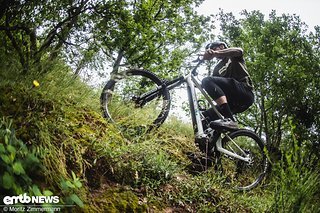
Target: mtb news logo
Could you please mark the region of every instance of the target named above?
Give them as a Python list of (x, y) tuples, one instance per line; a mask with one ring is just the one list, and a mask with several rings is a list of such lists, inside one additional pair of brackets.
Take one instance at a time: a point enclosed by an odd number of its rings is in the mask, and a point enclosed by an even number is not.
[(3, 199), (3, 203), (6, 205), (11, 205), (20, 203), (21, 204), (58, 204), (59, 202), (59, 196), (29, 196), (25, 193), (17, 196), (5, 196)]

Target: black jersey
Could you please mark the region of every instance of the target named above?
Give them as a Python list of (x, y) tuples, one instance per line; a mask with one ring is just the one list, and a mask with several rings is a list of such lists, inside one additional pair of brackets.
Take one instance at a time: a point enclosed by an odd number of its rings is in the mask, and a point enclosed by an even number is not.
[(242, 56), (238, 57), (230, 57), (232, 58), (226, 57), (224, 58), (218, 62), (213, 71), (212, 76), (219, 76), (228, 78), (232, 78), (240, 82), (241, 82), (245, 83), (248, 87), (253, 88), (252, 82), (246, 67), (245, 62)]

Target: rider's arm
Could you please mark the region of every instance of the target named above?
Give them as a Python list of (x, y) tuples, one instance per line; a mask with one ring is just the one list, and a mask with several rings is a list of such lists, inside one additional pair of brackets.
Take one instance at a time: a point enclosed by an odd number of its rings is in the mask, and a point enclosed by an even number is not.
[(203, 59), (206, 60), (210, 60), (214, 58), (215, 57), (221, 58), (228, 57), (230, 58), (235, 57), (239, 57), (243, 56), (243, 50), (240, 48), (226, 48), (228, 49), (216, 50), (208, 49), (203, 56)]

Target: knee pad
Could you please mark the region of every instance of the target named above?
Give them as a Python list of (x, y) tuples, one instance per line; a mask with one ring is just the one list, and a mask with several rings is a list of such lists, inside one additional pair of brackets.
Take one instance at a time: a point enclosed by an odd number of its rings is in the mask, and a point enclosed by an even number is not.
[(202, 86), (206, 91), (209, 87), (210, 89), (210, 84), (212, 80), (211, 77), (206, 77), (202, 79)]

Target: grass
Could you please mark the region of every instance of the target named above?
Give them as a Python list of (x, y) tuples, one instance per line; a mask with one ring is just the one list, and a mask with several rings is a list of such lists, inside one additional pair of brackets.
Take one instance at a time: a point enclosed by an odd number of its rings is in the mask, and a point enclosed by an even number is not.
[[(44, 168), (42, 180), (33, 180), (41, 190), (49, 189), (55, 194), (65, 198), (65, 202), (75, 193), (82, 201), (85, 207), (75, 210), (81, 212), (115, 212), (119, 211), (144, 212), (162, 212), (166, 211), (179, 212), (263, 212), (270, 211), (276, 200), (273, 183), (268, 187), (255, 189), (247, 193), (240, 193), (226, 187), (223, 183), (223, 178), (216, 173), (210, 172), (193, 175), (189, 173), (188, 167), (191, 163), (185, 154), (189, 152), (198, 152), (193, 140), (193, 131), (190, 125), (185, 124), (174, 118), (168, 119), (160, 128), (149, 133), (145, 132), (138, 133), (133, 129), (121, 130), (109, 123), (102, 117), (99, 100), (99, 91), (89, 87), (70, 74), (70, 70), (65, 66), (59, 63), (49, 65), (47, 74), (30, 73), (26, 76), (22, 76), (15, 70), (4, 72), (0, 71), (4, 79), (0, 84), (0, 116), (13, 120), (13, 127), (16, 131), (16, 136), (28, 146), (34, 150)], [(81, 187), (72, 189), (63, 187), (67, 181)], [(41, 86), (34, 87), (33, 80), (37, 80)]]

